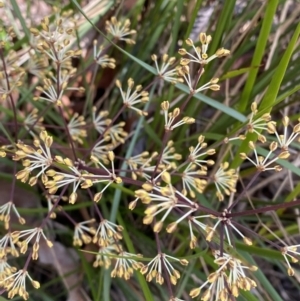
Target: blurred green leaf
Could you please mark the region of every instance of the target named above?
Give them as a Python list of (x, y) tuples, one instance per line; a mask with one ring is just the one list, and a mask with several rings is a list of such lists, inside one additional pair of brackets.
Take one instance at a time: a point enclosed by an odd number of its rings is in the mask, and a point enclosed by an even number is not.
[(260, 66), (266, 49), (272, 26), (273, 22), (274, 15), (275, 15), (278, 4), (278, 0), (271, 0), (267, 2), (266, 11), (263, 17), (263, 21), (258, 39), (257, 40), (256, 47), (252, 59), (250, 72), (249, 72), (245, 86), (243, 91), (241, 97), (239, 104), (239, 111), (244, 112), (249, 105), (249, 101), (251, 101), (251, 94), (259, 70), (258, 66)]

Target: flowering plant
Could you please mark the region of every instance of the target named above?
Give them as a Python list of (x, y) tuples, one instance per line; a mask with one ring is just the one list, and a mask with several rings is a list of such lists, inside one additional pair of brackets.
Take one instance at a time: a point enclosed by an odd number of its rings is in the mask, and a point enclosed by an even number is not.
[[(28, 29), (28, 48), (22, 61), (16, 53), (22, 53), (16, 42), (17, 33), (9, 26), (3, 26), (4, 37), (0, 42), (0, 104), (5, 115), (0, 134), (0, 157), (10, 174), (9, 198), (0, 205), (0, 218), (3, 228), (0, 244), (0, 290), (10, 298), (18, 296), (26, 300), (30, 298), (28, 282), (37, 290), (44, 284), (30, 267), (58, 243), (61, 229), (63, 237), (70, 238), (75, 250), (93, 254), (92, 262), (86, 262), (87, 269), (94, 268), (87, 292), (95, 300), (103, 300), (95, 288), (102, 280), (101, 286), (109, 287), (109, 279), (113, 279), (113, 284), (126, 280), (134, 289), (139, 281), (146, 299), (154, 299), (158, 286), (166, 287), (165, 300), (180, 301), (195, 298), (205, 301), (219, 300), (226, 301), (249, 296), (249, 290), (255, 294), (254, 300), (262, 300), (264, 289), (259, 282), (270, 283), (260, 272), (260, 264), (250, 255), (255, 252), (262, 257), (265, 250), (277, 258), (290, 276), (298, 275), (297, 261), (300, 255), (300, 243), (288, 236), (290, 224), (297, 220), (298, 186), (284, 199), (276, 193), (266, 200), (255, 193), (259, 184), (269, 178), (280, 179), (285, 171), (300, 173), (290, 162), (296, 162), (300, 128), (300, 123), (284, 111), (283, 118), (278, 118), (275, 102), (280, 86), (277, 75), (286, 69), (300, 31), (298, 26), (282, 57), (266, 92), (258, 92), (254, 102), (250, 100), (249, 88), (256, 75), (249, 69), (251, 80), (247, 79), (242, 101), (224, 104), (213, 99), (223, 94), (222, 87), (230, 84), (222, 73), (234, 53), (222, 46), (216, 29), (216, 43), (213, 36), (200, 31), (197, 40), (186, 38), (176, 51), (159, 51), (143, 61), (132, 55), (142, 43), (138, 25), (132, 30), (134, 22), (114, 16), (104, 21), (106, 33), (84, 46), (79, 43), (80, 26), (89, 16), (73, 1), (79, 8), (78, 13), (55, 8), (50, 16), (44, 16), (39, 24)], [(16, 187), (21, 184), (39, 195), (42, 218), (28, 223), (23, 204), (17, 204)], [(96, 86), (98, 77), (110, 77), (110, 83), (101, 97), (97, 99)], [(129, 62), (124, 63), (115, 50), (119, 50), (144, 69), (139, 74)], [(0, 2), (3, 10), (9, 12), (13, 9), (7, 2)], [(28, 88), (27, 83), (34, 85), (28, 97), (21, 94)], [(83, 108), (75, 108), (75, 102), (84, 98)], [(296, 210), (287, 221), (285, 213), (292, 209)], [(201, 273), (195, 265), (201, 261)], [(278, 229), (273, 227), (272, 218), (276, 221)], [(211, 112), (211, 107), (217, 108), (218, 112)], [(224, 43), (232, 48), (227, 38)]]

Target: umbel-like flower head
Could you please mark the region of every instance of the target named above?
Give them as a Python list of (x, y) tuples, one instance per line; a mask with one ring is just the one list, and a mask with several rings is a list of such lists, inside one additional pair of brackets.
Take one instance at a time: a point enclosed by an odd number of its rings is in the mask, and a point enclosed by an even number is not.
[[(135, 196), (140, 199), (145, 204), (151, 204), (145, 211), (145, 216), (143, 220), (143, 224), (151, 224), (156, 216), (164, 211), (163, 217), (158, 221), (156, 221), (153, 228), (155, 232), (160, 232), (163, 227), (163, 224), (165, 220), (172, 211), (173, 209), (177, 208), (189, 210), (184, 214), (183, 214), (174, 222), (167, 227), (167, 231), (170, 233), (174, 231), (177, 224), (183, 220), (193, 212), (198, 209), (198, 205), (190, 200), (181, 193), (174, 188), (170, 183), (170, 176), (167, 172), (162, 172), (162, 177), (164, 181), (169, 183), (167, 187), (160, 187), (152, 186), (152, 192), (147, 192), (146, 189), (148, 190), (147, 184), (143, 185), (144, 189), (140, 189), (135, 192)], [(184, 201), (182, 203), (179, 198)]]
[(296, 245), (294, 245), (286, 246), (281, 249), (281, 253), (283, 256), (286, 262), (288, 267), (287, 270), (289, 276), (294, 276), (295, 272), (290, 263), (288, 258), (290, 258), (290, 259), (292, 263), (296, 263), (300, 260), (297, 258), (300, 258), (300, 252), (299, 247), (300, 249), (300, 244)]
[(235, 188), (238, 177), (235, 170), (233, 169), (228, 169), (229, 167), (229, 163), (225, 162), (220, 165), (220, 166), (213, 178), (214, 178), (214, 182), (217, 189), (216, 196), (218, 197), (219, 201), (223, 201), (224, 199), (223, 191), (224, 191), (226, 195), (230, 195), (230, 193), (235, 192)]
[(51, 23), (48, 17), (43, 18), (40, 25), (41, 29), (31, 28), (30, 30), (33, 35), (38, 38), (38, 42), (37, 49), (41, 52), (48, 56), (51, 60), (57, 64), (64, 66), (68, 65), (71, 58), (81, 55), (81, 50), (71, 50), (69, 49), (72, 37), (75, 36), (75, 32), (76, 26), (75, 21), (70, 18), (72, 11), (68, 11), (70, 12), (66, 12), (60, 16), (56, 14), (56, 18), (55, 22)]
[[(24, 169), (20, 171), (16, 174), (16, 178), (20, 180), (25, 183), (29, 179), (29, 184), (32, 186), (36, 184), (39, 176), (42, 175), (43, 177), (43, 181), (46, 181), (46, 177), (44, 173), (51, 165), (53, 161), (51, 153), (50, 148), (53, 142), (52, 136), (49, 136), (45, 130), (40, 133), (40, 139), (35, 139), (34, 144), (36, 148), (34, 148), (28, 145), (23, 144), (22, 142), (18, 142), (16, 145), (18, 149), (15, 153), (13, 160), (18, 161), (24, 159), (23, 162)], [(30, 180), (29, 176), (34, 169), (38, 169), (39, 171), (37, 175), (30, 178)], [(43, 147), (41, 144), (40, 140), (43, 142)]]
[(47, 101), (55, 104), (58, 106), (62, 106), (62, 96), (66, 90), (72, 90), (81, 92), (85, 92), (83, 87), (68, 87), (69, 82), (72, 77), (76, 74), (76, 68), (68, 68), (70, 69), (65, 69), (59, 72), (58, 78), (51, 73), (49, 73), (49, 77), (43, 79), (44, 86), (37, 86), (36, 90), (43, 94), (40, 96), (35, 96), (34, 99), (36, 102), (38, 99)]
[(85, 138), (87, 135), (87, 133), (85, 129), (83, 128), (85, 125), (84, 117), (79, 115), (78, 113), (75, 113), (71, 119), (68, 124), (68, 128), (70, 133), (70, 135), (74, 141), (76, 141), (81, 144), (83, 144), (83, 142), (82, 138)]
[(170, 259), (173, 261), (178, 262), (182, 265), (186, 266), (188, 263), (188, 261), (184, 259), (181, 260), (174, 257), (168, 255), (164, 253), (160, 253), (155, 257), (146, 265), (142, 267), (141, 272), (142, 274), (146, 274), (146, 280), (149, 282), (155, 279), (156, 283), (162, 285), (164, 282), (163, 270), (165, 269), (167, 272), (169, 277), (172, 284), (175, 285), (177, 284), (177, 281), (180, 277), (180, 272), (174, 268), (170, 261)]
[[(83, 170), (79, 170), (69, 158), (63, 158), (60, 156), (56, 156), (55, 160), (57, 163), (65, 165), (69, 172), (59, 172), (52, 169), (48, 170), (46, 174), (52, 179), (45, 182), (45, 186), (49, 194), (55, 194), (59, 188), (72, 184), (72, 192), (69, 198), (69, 203), (74, 204), (77, 199), (77, 190), (79, 186), (83, 189), (87, 189), (97, 182), (101, 182), (103, 180), (102, 176), (97, 176), (89, 173)], [(107, 179), (104, 180), (107, 181)]]
[(177, 69), (173, 67), (172, 69), (173, 64), (174, 65), (176, 58), (174, 57), (170, 57), (166, 54), (165, 53), (162, 57), (162, 63), (160, 67), (159, 66), (157, 60), (157, 55), (153, 54), (151, 57), (152, 59), (155, 63), (156, 69), (159, 77), (166, 81), (173, 83), (171, 84), (175, 84), (178, 82), (183, 82), (183, 80), (177, 76)]
[(93, 267), (97, 268), (98, 267), (103, 267), (106, 269), (107, 269), (111, 266), (112, 262), (111, 258), (110, 260), (110, 255), (114, 255), (115, 256), (118, 249), (118, 246), (111, 241), (111, 242), (112, 243), (105, 247), (101, 246), (100, 247), (96, 256), (96, 258), (94, 262), (93, 263)]
[(3, 221), (4, 223), (4, 227), (5, 229), (9, 229), (9, 224), (11, 216), (12, 211), (14, 212), (18, 219), (20, 223), (21, 224), (25, 224), (25, 219), (21, 217), (15, 205), (12, 201), (10, 201), (0, 206), (0, 221)]
[[(0, 240), (0, 258), (2, 258), (9, 255), (16, 257), (20, 256), (19, 255), (19, 252), (16, 245), (18, 242), (19, 241), (15, 239), (15, 235), (14, 237), (11, 232), (8, 232), (7, 234), (3, 236)], [(0, 278), (1, 280), (1, 276)]]
[(39, 282), (33, 280), (27, 271), (22, 269), (14, 273), (9, 275), (2, 280), (1, 278), (0, 282), (0, 286), (5, 288), (4, 289), (9, 292), (8, 293), (8, 298), (11, 299), (16, 295), (18, 295), (24, 299), (24, 300), (28, 300), (29, 296), (29, 295), (26, 289), (26, 279), (28, 279), (31, 283), (34, 288), (38, 289), (40, 286)]
[[(180, 79), (181, 78), (183, 83), (184, 80), (187, 84), (190, 90), (190, 92), (194, 94), (205, 90), (209, 89), (213, 91), (217, 91), (220, 90), (220, 86), (216, 83), (220, 82), (218, 78), (213, 78), (207, 83), (199, 87), (194, 87), (194, 82), (190, 73), (190, 69), (189, 66), (185, 65), (178, 68), (177, 69), (177, 73)], [(202, 69), (200, 73), (200, 74), (198, 81), (204, 72), (204, 69)]]
[(101, 134), (105, 131), (106, 127), (111, 123), (111, 119), (105, 118), (108, 116), (109, 112), (107, 111), (100, 111), (98, 114), (96, 113), (97, 109), (98, 108), (94, 107), (92, 109), (92, 121), (94, 126), (97, 131)]
[(132, 254), (121, 250), (118, 254), (119, 258), (116, 259), (116, 262), (114, 268), (111, 272), (111, 277), (113, 278), (117, 277), (122, 278), (126, 280), (130, 279), (134, 272), (134, 270), (138, 270), (142, 268), (143, 264), (138, 261), (142, 256), (138, 254)]
[(143, 86), (139, 85), (136, 86), (134, 91), (132, 91), (134, 87), (134, 82), (132, 78), (129, 78), (127, 82), (128, 86), (126, 92), (122, 90), (122, 86), (120, 81), (118, 80), (116, 81), (116, 85), (119, 89), (123, 100), (124, 105), (125, 105), (129, 108), (135, 110), (138, 114), (146, 116), (148, 115), (148, 113), (139, 109), (133, 106), (137, 105), (136, 104), (148, 102), (149, 98), (149, 93), (146, 91), (142, 91), (142, 87)]
[(122, 239), (122, 235), (121, 233), (123, 229), (123, 227), (119, 225), (117, 225), (105, 219), (100, 222), (100, 223), (97, 229), (94, 234), (93, 239), (93, 243), (97, 244), (101, 247), (107, 247), (112, 244), (112, 241), (116, 242)]
[(214, 251), (215, 258), (215, 262), (219, 267), (216, 271), (212, 273), (207, 277), (207, 281), (202, 284), (201, 286), (190, 291), (190, 295), (193, 299), (200, 295), (201, 291), (205, 286), (209, 285), (208, 289), (204, 291), (201, 297), (201, 300), (206, 301), (212, 300), (225, 301), (229, 300), (230, 295), (234, 295), (233, 296), (238, 298), (240, 290), (249, 291), (256, 286), (256, 282), (245, 275), (245, 270), (249, 270), (254, 271), (258, 269), (254, 266), (248, 266), (243, 264), (239, 259), (235, 258), (230, 255), (225, 253), (221, 257), (219, 251)]
[(135, 41), (132, 39), (128, 37), (131, 35), (133, 35), (137, 32), (134, 30), (130, 30), (130, 20), (128, 19), (122, 22), (121, 21), (117, 21), (116, 17), (113, 16), (110, 21), (106, 21), (106, 31), (109, 33), (118, 40), (122, 40), (126, 42), (128, 44), (135, 44)]
[(199, 38), (200, 44), (201, 42), (201, 47), (198, 46), (196, 47), (191, 39), (187, 39), (186, 42), (187, 45), (192, 47), (195, 53), (195, 55), (183, 48), (179, 49), (179, 54), (183, 56), (187, 54), (189, 58), (182, 58), (180, 64), (184, 66), (188, 65), (191, 62), (200, 63), (198, 64), (204, 65), (216, 58), (219, 57), (226, 56), (230, 54), (230, 51), (226, 49), (222, 48), (218, 49), (213, 55), (209, 57), (207, 53), (209, 43), (210, 43), (212, 39), (210, 35), (206, 35), (205, 33), (200, 33)]
[(94, 221), (96, 220), (92, 219), (90, 220), (89, 220), (82, 222), (76, 224), (73, 237), (73, 245), (81, 247), (83, 244), (87, 244), (91, 243), (92, 239), (90, 235), (88, 234), (95, 234), (96, 231), (94, 227), (90, 226), (87, 226), (87, 224), (92, 223), (96, 222)]
[[(33, 261), (38, 259), (38, 254), (40, 245), (40, 241), (42, 237), (46, 242), (47, 246), (51, 248), (53, 245), (51, 241), (47, 239), (47, 238), (44, 233), (42, 228), (38, 227), (31, 229), (13, 232), (12, 235), (14, 242), (18, 242), (18, 244), (20, 247), (20, 251), (23, 255), (27, 252), (28, 246), (30, 242), (33, 243), (32, 252), (32, 257)], [(24, 237), (26, 237), (24, 240), (20, 241), (19, 240)]]
[(25, 119), (24, 122), (25, 127), (34, 138), (36, 136), (34, 132), (31, 130), (30, 130), (34, 124), (34, 126), (33, 129), (38, 131), (39, 132), (40, 132), (45, 129), (44, 128), (42, 124), (43, 120), (43, 117), (39, 117), (38, 115), (38, 111), (35, 107), (29, 114), (27, 114)]
[(177, 120), (180, 114), (180, 109), (178, 108), (173, 108), (175, 109), (171, 112), (169, 112), (170, 105), (169, 101), (163, 101), (161, 105), (161, 109), (162, 108), (165, 120), (165, 128), (167, 131), (171, 131), (177, 127), (178, 127), (184, 124), (191, 124), (195, 122), (195, 119), (191, 117), (184, 117), (181, 119)]
[(95, 62), (103, 68), (107, 68), (106, 67), (113, 69), (116, 67), (116, 61), (114, 58), (110, 58), (107, 54), (104, 53), (104, 47), (102, 46), (100, 46), (97, 52), (97, 40), (94, 40), (93, 45), (94, 46), (93, 49), (94, 58)]
[(258, 156), (256, 148), (256, 146), (253, 141), (249, 141), (249, 147), (254, 153), (255, 158), (254, 160), (247, 156), (246, 153), (240, 153), (240, 155), (241, 159), (245, 160), (246, 159), (252, 163), (257, 169), (259, 172), (263, 172), (269, 170), (281, 171), (282, 170), (281, 166), (277, 165), (269, 167), (271, 165), (279, 159), (287, 159), (290, 155), (290, 153), (286, 150), (281, 151), (278, 155), (275, 153), (278, 147), (278, 143), (274, 141), (270, 143), (269, 147), (269, 151), (266, 157), (260, 156)]
[(258, 139), (262, 142), (266, 142), (266, 137), (263, 135), (261, 133), (262, 130), (267, 130), (267, 123), (270, 121), (271, 117), (269, 113), (267, 113), (258, 118), (255, 119), (255, 114), (256, 116), (258, 112), (257, 107), (257, 103), (255, 102), (254, 101), (251, 105), (251, 110), (252, 112), (249, 118), (249, 121), (247, 125), (247, 131), (251, 133), (255, 133), (258, 135)]
[(288, 116), (284, 116), (282, 119), (282, 123), (284, 128), (284, 132), (283, 135), (279, 135), (276, 128), (276, 122), (270, 121), (267, 125), (269, 134), (275, 134), (278, 141), (279, 147), (284, 151), (288, 151), (291, 144), (295, 140), (299, 142), (300, 140), (299, 138), (296, 140), (300, 132), (300, 123), (296, 124), (292, 129), (292, 132), (289, 134), (290, 131), (288, 130), (290, 122), (290, 120)]

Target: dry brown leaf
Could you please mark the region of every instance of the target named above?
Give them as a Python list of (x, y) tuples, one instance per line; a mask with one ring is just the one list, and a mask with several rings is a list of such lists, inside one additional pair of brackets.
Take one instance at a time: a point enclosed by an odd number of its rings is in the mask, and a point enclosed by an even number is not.
[(82, 280), (82, 275), (79, 271), (80, 267), (80, 259), (76, 251), (72, 248), (68, 248), (58, 242), (54, 242), (52, 248), (48, 247), (45, 242), (40, 244), (39, 255), (39, 262), (44, 265), (52, 266), (57, 272), (60, 275), (69, 295), (67, 301), (91, 301), (90, 299), (84, 291), (81, 286)]

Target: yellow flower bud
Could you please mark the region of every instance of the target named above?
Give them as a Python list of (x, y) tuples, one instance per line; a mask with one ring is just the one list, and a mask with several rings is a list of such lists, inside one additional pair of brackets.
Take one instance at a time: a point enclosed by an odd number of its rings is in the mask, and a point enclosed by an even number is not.
[(201, 289), (199, 288), (194, 288), (196, 289), (192, 289), (189, 294), (191, 298), (195, 298), (199, 296)]

